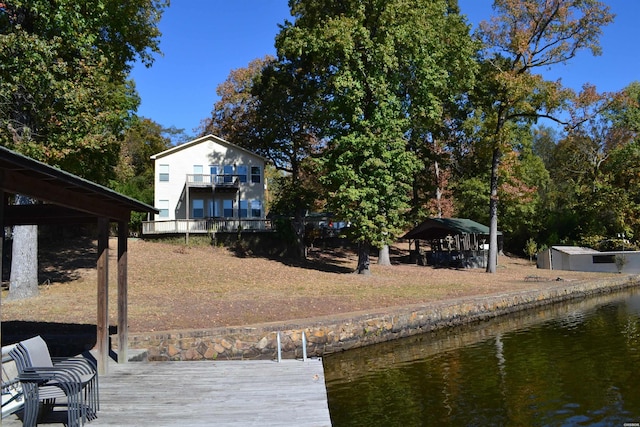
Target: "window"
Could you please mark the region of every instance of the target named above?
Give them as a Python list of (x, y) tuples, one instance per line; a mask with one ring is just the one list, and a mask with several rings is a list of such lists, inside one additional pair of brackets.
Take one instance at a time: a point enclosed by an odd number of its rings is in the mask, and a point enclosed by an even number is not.
[(238, 165), (237, 168), (237, 174), (239, 178), (239, 182), (244, 183), (248, 182), (247, 181), (247, 177), (248, 169), (246, 165)]
[(218, 200), (209, 200), (209, 216), (214, 217), (220, 217), (220, 204)]
[(254, 217), (261, 217), (261, 201), (259, 200), (252, 200), (251, 203), (251, 216)]
[(221, 168), (217, 165), (210, 165), (209, 169), (211, 177), (211, 182), (217, 184), (218, 182), (217, 174), (218, 176), (220, 169)]
[(225, 165), (223, 169), (224, 177), (224, 183), (232, 183), (233, 181), (233, 165)]
[(251, 182), (254, 183), (260, 183), (261, 181), (261, 170), (259, 166), (252, 166), (251, 169)]
[(194, 199), (192, 202), (192, 218), (203, 218), (204, 216), (204, 201), (201, 199)]
[(169, 165), (167, 164), (160, 164), (159, 167), (159, 181), (162, 182), (168, 182), (169, 180)]
[(158, 206), (159, 212), (159, 217), (162, 218), (168, 218), (169, 216), (169, 200), (159, 200)]
[(203, 166), (201, 165), (195, 165), (193, 166), (194, 180), (192, 181), (197, 182), (203, 182)]
[(242, 218), (247, 218), (248, 216), (248, 202), (245, 200), (240, 200), (239, 205), (239, 217)]
[(594, 264), (615, 263), (615, 256), (613, 255), (593, 255), (592, 260)]
[(223, 201), (223, 213), (224, 217), (233, 217), (233, 200), (227, 199)]

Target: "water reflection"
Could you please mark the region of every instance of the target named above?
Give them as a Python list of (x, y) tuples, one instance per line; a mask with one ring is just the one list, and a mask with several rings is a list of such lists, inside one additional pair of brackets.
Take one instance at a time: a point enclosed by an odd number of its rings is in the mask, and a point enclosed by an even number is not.
[(326, 357), (324, 363), (330, 410), (334, 426), (507, 425), (621, 425), (626, 422), (640, 422), (640, 290), (601, 296), (578, 302), (555, 305), (470, 326), (415, 337)]

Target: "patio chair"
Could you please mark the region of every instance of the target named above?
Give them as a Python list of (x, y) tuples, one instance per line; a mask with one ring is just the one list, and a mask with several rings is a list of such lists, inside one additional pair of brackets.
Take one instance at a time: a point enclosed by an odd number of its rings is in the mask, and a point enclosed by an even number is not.
[(2, 417), (3, 419), (20, 410), (23, 406), (23, 401), (22, 388), (19, 379), (17, 378), (18, 374), (15, 363), (9, 354), (9, 351), (15, 347), (15, 344), (10, 346), (2, 347), (2, 384), (1, 388), (2, 406)]
[[(85, 358), (51, 358), (47, 345), (39, 335), (35, 337), (18, 343), (10, 353), (15, 362), (18, 369), (18, 377), (22, 385), (24, 400), (23, 426), (36, 426), (41, 401), (46, 409), (52, 410), (56, 406), (67, 406), (68, 427), (77, 427), (97, 417), (97, 411), (99, 410), (98, 377), (95, 365)], [(65, 398), (65, 403), (55, 402), (59, 398)]]

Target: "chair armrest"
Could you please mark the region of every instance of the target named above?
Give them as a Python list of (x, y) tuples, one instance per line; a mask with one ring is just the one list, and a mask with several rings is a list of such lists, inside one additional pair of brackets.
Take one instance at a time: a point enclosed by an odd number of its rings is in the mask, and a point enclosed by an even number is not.
[(48, 367), (26, 367), (22, 373), (18, 375), (18, 379), (22, 382), (33, 382), (41, 385), (46, 384), (56, 385), (61, 384), (68, 384), (63, 388), (72, 389), (80, 389), (82, 382), (81, 377), (76, 373), (71, 370), (64, 370)]
[(35, 383), (38, 387), (47, 386), (51, 386), (56, 387), (62, 390), (66, 396), (70, 396), (79, 395), (82, 391), (82, 384), (78, 377), (71, 372), (67, 372), (48, 368), (30, 368), (19, 375), (20, 381), (24, 383)]
[(83, 358), (76, 357), (74, 358), (51, 358), (55, 368), (73, 369), (82, 374), (97, 374), (97, 369), (95, 365), (90, 361)]

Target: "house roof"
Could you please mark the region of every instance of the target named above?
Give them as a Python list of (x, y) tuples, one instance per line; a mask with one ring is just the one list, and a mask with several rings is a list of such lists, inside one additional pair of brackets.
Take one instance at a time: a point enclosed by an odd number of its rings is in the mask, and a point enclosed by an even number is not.
[(46, 203), (33, 205), (9, 205), (5, 200), (3, 220), (5, 226), (13, 225), (93, 222), (97, 217), (107, 218), (114, 221), (124, 221), (128, 222), (132, 211), (154, 213), (158, 212), (154, 207), (77, 176), (22, 155), (0, 145), (0, 189), (7, 193), (25, 195)]
[(415, 239), (430, 240), (443, 238), (449, 235), (464, 234), (472, 234), (489, 235), (490, 231), (489, 227), (469, 219), (461, 218), (429, 218), (405, 234), (402, 238), (407, 239)]
[(179, 151), (186, 149), (204, 142), (211, 141), (234, 148), (234, 149), (242, 151), (246, 153), (257, 157), (265, 161), (265, 162), (269, 162), (269, 159), (242, 147), (232, 143), (212, 134), (209, 134), (176, 146), (169, 149), (153, 155), (150, 157), (153, 161), (167, 156)]

